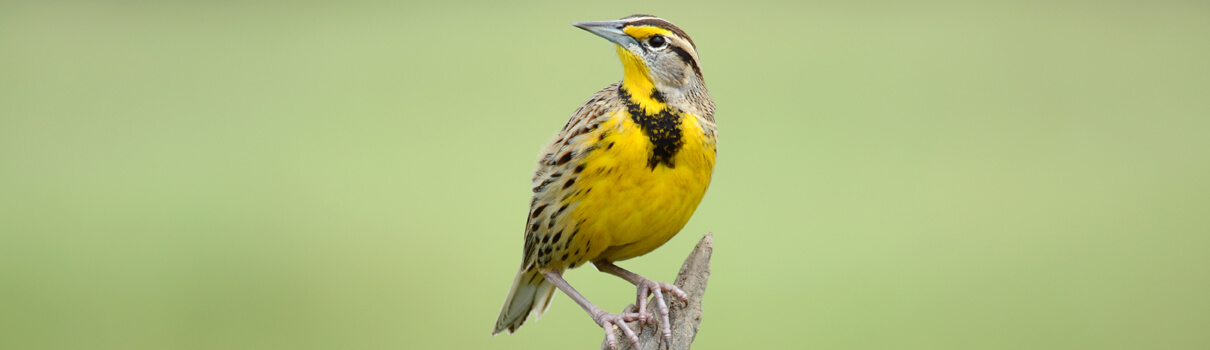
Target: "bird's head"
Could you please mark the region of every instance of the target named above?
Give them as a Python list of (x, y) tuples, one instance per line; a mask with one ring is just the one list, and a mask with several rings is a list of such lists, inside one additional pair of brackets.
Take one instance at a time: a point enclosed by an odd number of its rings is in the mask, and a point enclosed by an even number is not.
[(624, 68), (623, 86), (630, 94), (648, 97), (652, 100), (642, 104), (649, 109), (662, 107), (666, 101), (673, 100), (680, 101), (709, 100), (702, 75), (695, 44), (685, 32), (666, 20), (648, 15), (633, 15), (618, 20), (578, 22), (571, 24), (613, 42)]

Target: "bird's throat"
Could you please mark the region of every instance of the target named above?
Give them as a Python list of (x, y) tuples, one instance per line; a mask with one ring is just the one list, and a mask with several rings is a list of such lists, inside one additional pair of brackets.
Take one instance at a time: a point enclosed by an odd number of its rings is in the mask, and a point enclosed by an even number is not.
[(656, 89), (643, 59), (621, 46), (616, 46), (617, 51), (624, 68), (624, 75), (622, 83), (622, 88), (629, 92), (633, 93), (628, 101), (632, 101), (642, 108), (648, 114), (656, 114), (668, 107)]

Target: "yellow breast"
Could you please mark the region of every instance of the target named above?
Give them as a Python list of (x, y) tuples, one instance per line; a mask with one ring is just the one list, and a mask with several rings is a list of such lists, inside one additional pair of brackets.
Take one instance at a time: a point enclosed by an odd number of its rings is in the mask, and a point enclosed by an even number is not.
[(683, 144), (672, 158), (671, 165), (663, 163), (649, 166), (654, 146), (649, 138), (625, 111), (618, 111), (591, 135), (597, 141), (597, 148), (583, 160), (584, 167), (576, 183), (579, 193), (575, 210), (570, 216), (580, 225), (579, 237), (571, 244), (584, 247), (585, 253), (578, 258), (579, 262), (599, 260), (618, 261), (643, 255), (661, 246), (683, 228), (702, 199), (710, 181), (715, 160), (715, 140), (712, 132), (706, 133), (696, 116), (685, 115), (679, 120)]

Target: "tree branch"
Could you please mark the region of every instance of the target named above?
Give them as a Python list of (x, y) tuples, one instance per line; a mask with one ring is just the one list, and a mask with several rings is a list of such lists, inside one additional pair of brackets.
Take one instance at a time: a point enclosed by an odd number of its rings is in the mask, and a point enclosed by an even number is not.
[[(710, 273), (710, 263), (713, 247), (712, 233), (708, 233), (699, 242), (683, 264), (674, 284), (685, 292), (689, 298), (689, 304), (682, 304), (678, 298), (666, 294), (666, 299), (669, 305), (672, 335), (671, 350), (685, 350), (689, 349), (698, 331), (702, 315), (702, 302)], [(659, 331), (657, 325), (643, 324), (639, 335), (640, 339), (639, 344), (641, 349), (646, 350), (666, 349)], [(619, 336), (619, 350), (633, 349), (629, 343)], [(654, 303), (648, 303), (648, 314), (659, 315), (658, 308)], [(636, 307), (632, 304), (625, 309), (625, 313), (636, 312)], [(600, 349), (609, 350), (608, 344), (603, 341)], [(638, 322), (631, 322), (630, 327), (637, 330)]]

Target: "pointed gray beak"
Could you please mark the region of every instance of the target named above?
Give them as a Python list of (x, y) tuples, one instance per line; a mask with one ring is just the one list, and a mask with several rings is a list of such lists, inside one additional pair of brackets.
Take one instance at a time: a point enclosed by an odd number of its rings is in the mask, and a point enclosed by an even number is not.
[(623, 47), (627, 47), (632, 44), (638, 44), (638, 41), (621, 30), (626, 22), (625, 20), (614, 20), (612, 21), (588, 21), (571, 23), (572, 25), (590, 32), (606, 39)]

